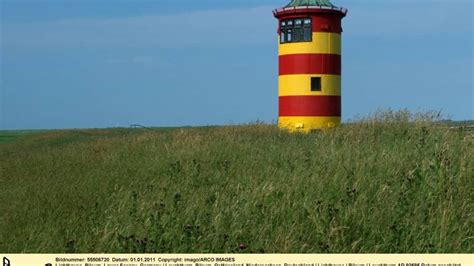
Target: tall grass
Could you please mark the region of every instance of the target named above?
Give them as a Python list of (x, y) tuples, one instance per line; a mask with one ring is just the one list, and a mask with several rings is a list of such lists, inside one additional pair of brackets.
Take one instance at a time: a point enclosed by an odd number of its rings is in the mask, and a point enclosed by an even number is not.
[(54, 131), (23, 137), (13, 141), (0, 143), (0, 252), (167, 252), (323, 253), (406, 252), (410, 253), (473, 252), (473, 187), (473, 134), (463, 129), (451, 129), (438, 123), (436, 115), (413, 115), (407, 112), (387, 111), (333, 129), (305, 135), (282, 132), (272, 125), (258, 125), (162, 130), (133, 129)]

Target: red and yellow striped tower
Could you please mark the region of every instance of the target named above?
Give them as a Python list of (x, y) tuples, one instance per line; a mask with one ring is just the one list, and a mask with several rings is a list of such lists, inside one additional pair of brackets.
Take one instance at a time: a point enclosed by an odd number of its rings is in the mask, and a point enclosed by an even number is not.
[(312, 130), (333, 127), (341, 124), (341, 35), (342, 31), (341, 22), (347, 13), (347, 9), (335, 7), (327, 0), (294, 0), (285, 7), (274, 11), (274, 15), (279, 21), (278, 33), (279, 39), (279, 114), (278, 127), (294, 132), (308, 132)]

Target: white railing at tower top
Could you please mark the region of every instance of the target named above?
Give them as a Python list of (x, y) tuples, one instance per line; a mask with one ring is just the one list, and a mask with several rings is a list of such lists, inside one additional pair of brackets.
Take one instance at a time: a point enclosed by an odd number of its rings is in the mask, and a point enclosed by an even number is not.
[(342, 13), (347, 14), (348, 10), (347, 8), (339, 7), (320, 6), (297, 6), (293, 7), (287, 7), (274, 10), (274, 13), (277, 13), (285, 11), (296, 10), (313, 9), (332, 10), (342, 12)]

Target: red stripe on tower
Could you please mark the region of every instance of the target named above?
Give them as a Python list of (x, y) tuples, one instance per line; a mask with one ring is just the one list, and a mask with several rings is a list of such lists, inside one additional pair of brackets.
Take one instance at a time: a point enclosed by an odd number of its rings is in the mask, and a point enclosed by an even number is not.
[(279, 116), (341, 116), (341, 96), (279, 96)]
[(279, 75), (300, 74), (322, 74), (337, 75), (341, 75), (341, 56), (336, 54), (291, 54), (279, 56)]

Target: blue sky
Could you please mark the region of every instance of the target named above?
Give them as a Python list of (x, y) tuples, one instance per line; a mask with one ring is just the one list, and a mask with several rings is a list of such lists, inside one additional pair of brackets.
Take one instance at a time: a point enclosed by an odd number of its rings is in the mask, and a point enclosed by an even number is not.
[[(271, 122), (277, 120), (277, 51), (276, 22), (271, 13), (272, 9), (283, 6), (288, 0), (32, 0), (0, 0), (1, 14), (0, 129), (79, 128), (127, 126), (134, 123), (150, 126), (185, 126), (247, 123), (257, 120)], [(334, 4), (349, 8), (348, 17), (344, 19), (343, 52), (343, 119), (346, 120), (387, 108), (397, 109), (406, 108), (415, 111), (440, 110), (448, 118), (459, 120), (473, 118), (473, 5), (471, 0), (337, 0)]]

